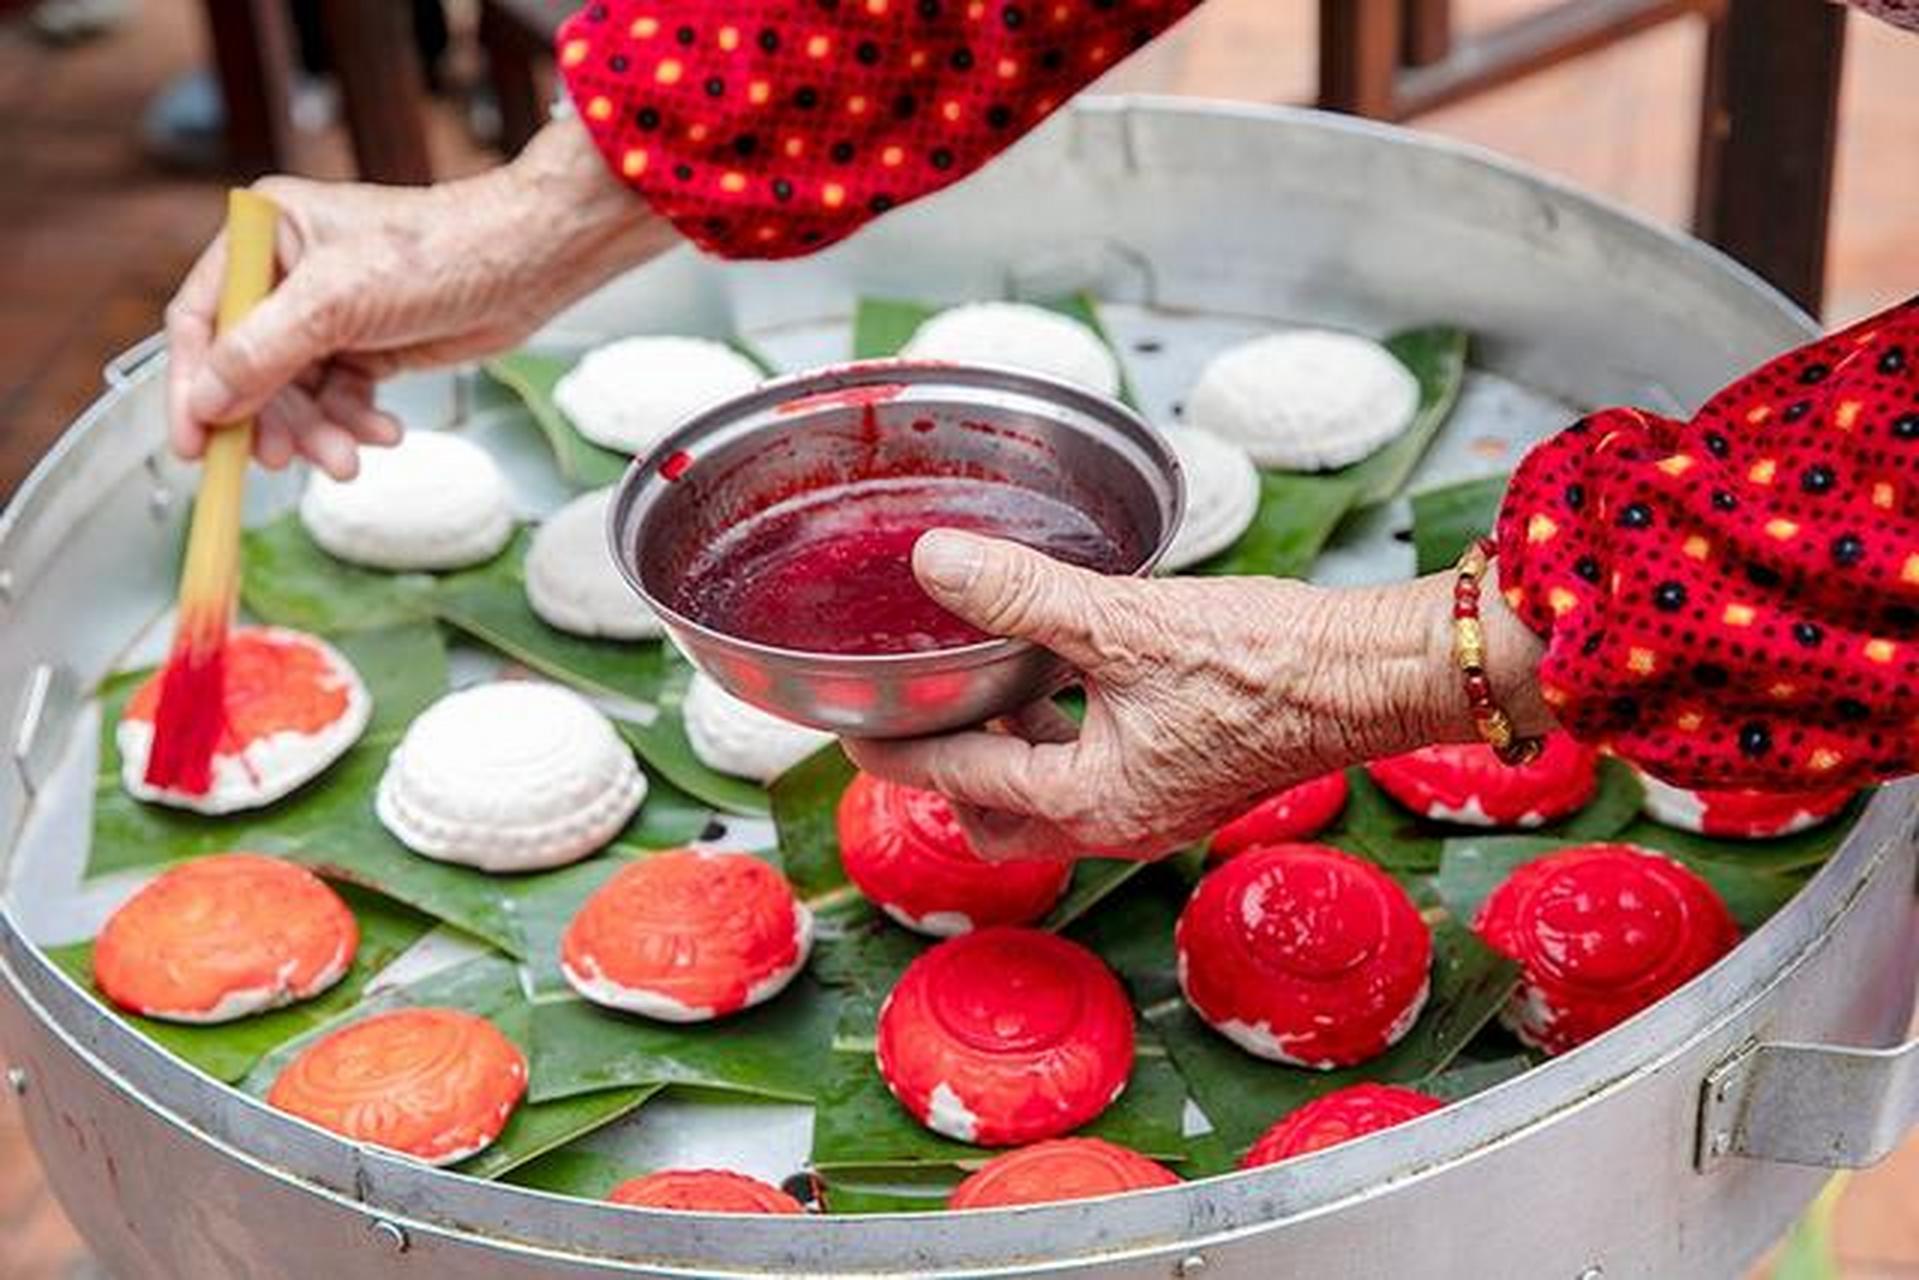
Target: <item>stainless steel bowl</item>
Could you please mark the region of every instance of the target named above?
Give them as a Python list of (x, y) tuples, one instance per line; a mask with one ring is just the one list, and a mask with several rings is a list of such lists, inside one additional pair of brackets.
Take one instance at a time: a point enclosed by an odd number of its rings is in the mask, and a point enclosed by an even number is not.
[(1054, 655), (1025, 642), (997, 639), (930, 651), (865, 655), (810, 652), (764, 644), (720, 631), (674, 607), (675, 589), (698, 556), (714, 539), (775, 497), (793, 496), (872, 475), (946, 477), (994, 475), (1082, 510), (1136, 555), (1131, 571), (1150, 573), (1176, 532), (1184, 504), (1179, 463), (1160, 435), (1124, 405), (1058, 381), (1008, 369), (883, 359), (778, 379), (695, 416), (627, 470), (610, 510), (609, 531), (616, 561), (634, 590), (658, 613), (681, 650), (733, 695), (793, 721), (845, 735), (883, 738), (920, 736), (972, 725), (1016, 709), (1055, 689), (1066, 673)]

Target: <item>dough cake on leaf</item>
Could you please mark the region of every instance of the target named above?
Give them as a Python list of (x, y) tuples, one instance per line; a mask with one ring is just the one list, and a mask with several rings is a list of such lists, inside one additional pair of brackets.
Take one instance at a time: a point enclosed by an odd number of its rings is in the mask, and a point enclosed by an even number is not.
[(755, 1178), (732, 1171), (713, 1169), (678, 1169), (655, 1172), (620, 1183), (606, 1197), (613, 1204), (680, 1211), (763, 1214), (796, 1214), (804, 1212), (804, 1206), (785, 1191)]

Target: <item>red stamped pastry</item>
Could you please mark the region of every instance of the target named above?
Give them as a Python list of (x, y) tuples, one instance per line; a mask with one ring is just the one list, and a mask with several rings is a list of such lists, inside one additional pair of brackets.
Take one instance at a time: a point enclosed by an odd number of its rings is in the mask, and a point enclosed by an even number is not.
[(1082, 1199), (1179, 1184), (1180, 1179), (1164, 1166), (1137, 1152), (1100, 1139), (1080, 1137), (1044, 1141), (996, 1156), (967, 1178), (953, 1191), (948, 1207), (957, 1211)]
[(964, 835), (948, 801), (937, 793), (900, 786), (860, 773), (841, 797), (837, 815), (842, 866), (860, 892), (906, 928), (944, 938), (985, 926), (1029, 923), (1043, 917), (1064, 893), (1071, 876), (1071, 863), (1053, 858), (988, 862), (979, 858)]
[(1677, 787), (1641, 772), (1638, 776), (1644, 791), (1642, 810), (1650, 818), (1665, 825), (1715, 838), (1740, 839), (1766, 839), (1792, 834), (1826, 822), (1845, 807), (1855, 793), (1848, 789), (1771, 792), (1735, 789), (1691, 790)]
[(303, 1050), (278, 1076), (266, 1097), (270, 1105), (345, 1137), (439, 1165), (454, 1164), (483, 1150), (497, 1138), (527, 1089), (527, 1066), (518, 1048), (486, 1019), (455, 1009), (419, 1007), (374, 1014), (332, 1033)]
[(621, 869), (584, 903), (562, 936), (561, 965), (566, 980), (578, 993), (597, 1004), (673, 1023), (712, 1020), (763, 1002), (782, 991), (805, 964), (812, 942), (813, 917), (778, 871), (750, 854), (683, 849), (656, 854)]
[(252, 853), (213, 855), (166, 870), (115, 911), (96, 941), (93, 958), (95, 983), (118, 1006), (149, 1017), (189, 1023), (226, 1022), (316, 996), (338, 982), (350, 967), (359, 944), (358, 922), (338, 895), (313, 873), (297, 865)]
[(1622, 844), (1594, 844), (1565, 849), (1520, 866), (1484, 901), (1473, 926), (1487, 944), (1522, 965), (1522, 981), (1502, 1013), (1502, 1020), (1522, 1041), (1551, 1054), (1562, 1054), (1649, 1006), (1710, 966), (1736, 944), (1739, 932), (1723, 901), (1705, 880), (1672, 859)]
[(149, 783), (146, 776), (154, 738), (153, 721), (160, 697), (161, 675), (148, 679), (131, 696), (115, 731), (121, 757), (123, 786), (136, 798), (216, 814), (261, 806), (281, 798), (319, 774), (350, 747), (363, 731), (371, 714), (371, 699), (357, 673), (343, 655), (316, 636), (278, 627), (244, 627), (229, 632), (222, 654), (222, 731), (212, 760), (210, 785), (204, 793), (192, 793)]
[(1490, 746), (1481, 743), (1436, 745), (1367, 765), (1372, 781), (1403, 806), (1428, 819), (1484, 827), (1536, 827), (1577, 812), (1595, 796), (1598, 779), (1598, 753), (1562, 732), (1547, 734), (1540, 756), (1517, 768), (1500, 763)]
[(609, 1202), (629, 1206), (685, 1211), (756, 1214), (796, 1214), (804, 1212), (804, 1206), (785, 1191), (749, 1176), (722, 1169), (663, 1170), (623, 1182), (608, 1195)]
[(1326, 846), (1299, 844), (1252, 849), (1208, 872), (1179, 918), (1175, 936), (1179, 982), (1188, 1002), (1205, 1021), (1241, 1047), (1262, 1058), (1321, 1069), (1351, 1065), (1370, 1059), (1400, 1039), (1415, 1021), (1428, 995), (1432, 948), (1429, 930), (1406, 892), (1374, 864)]
[(1213, 836), (1209, 848), (1209, 857), (1216, 860), (1230, 857), (1254, 846), (1291, 843), (1310, 839), (1326, 828), (1343, 811), (1350, 789), (1344, 771), (1336, 771), (1271, 795), (1243, 814), (1222, 826)]
[(990, 1146), (1010, 1146), (1060, 1136), (1092, 1120), (1118, 1097), (1130, 1076), (1134, 1054), (1133, 1010), (1118, 980), (1090, 950), (1046, 932), (994, 926), (935, 945), (909, 965), (882, 1007), (878, 1025), (877, 1062), (886, 1084), (905, 1109), (930, 1130), (958, 1140)]
[(1321, 1150), (1394, 1126), (1444, 1108), (1444, 1102), (1408, 1088), (1387, 1084), (1363, 1083), (1335, 1090), (1291, 1111), (1265, 1131), (1240, 1160), (1240, 1168), (1252, 1168)]

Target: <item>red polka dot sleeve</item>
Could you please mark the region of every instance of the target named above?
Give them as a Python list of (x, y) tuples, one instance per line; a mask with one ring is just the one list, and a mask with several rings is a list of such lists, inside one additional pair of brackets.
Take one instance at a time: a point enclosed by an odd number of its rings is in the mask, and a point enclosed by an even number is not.
[(586, 5), (563, 25), (557, 44), (559, 65), (574, 104), (608, 163), (699, 247), (721, 256), (773, 258), (805, 254), (850, 234), (876, 215), (965, 177), (1066, 101), (1074, 92), (1193, 8), (1199, 0), (607, 0)]
[(1628, 408), (1600, 411), (1532, 451), (1516, 474), (1499, 522), (1500, 572), (1508, 600), (1549, 643), (1540, 675), (1545, 698), (1570, 730), (1683, 785), (1772, 787), (1856, 784), (1919, 770), (1919, 298), (1781, 357), (1719, 392), (1687, 423)]

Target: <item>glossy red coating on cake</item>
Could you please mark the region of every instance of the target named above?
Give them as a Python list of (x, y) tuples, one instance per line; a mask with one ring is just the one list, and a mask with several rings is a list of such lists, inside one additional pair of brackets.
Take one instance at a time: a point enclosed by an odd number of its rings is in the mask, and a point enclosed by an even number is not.
[(1205, 876), (1180, 916), (1175, 935), (1179, 981), (1189, 1003), (1204, 1020), (1250, 1053), (1270, 1059), (1319, 1068), (1353, 1065), (1373, 1057), (1405, 1035), (1428, 993), (1432, 948), (1429, 930), (1406, 891), (1372, 863), (1323, 845), (1295, 844), (1252, 849), (1224, 862)]
[(1827, 822), (1848, 804), (1855, 793), (1849, 789), (1766, 791), (1735, 789), (1680, 789), (1641, 773), (1645, 794), (1643, 808), (1647, 816), (1662, 824), (1715, 838), (1734, 839), (1768, 839), (1790, 834)]
[(1336, 771), (1270, 795), (1243, 814), (1220, 827), (1209, 842), (1209, 858), (1224, 859), (1256, 846), (1290, 843), (1308, 840), (1323, 830), (1343, 811), (1350, 789), (1344, 771)]
[(1046, 932), (996, 926), (953, 938), (931, 948), (909, 965), (882, 1008), (878, 1024), (877, 1061), (883, 1080), (910, 1114), (937, 1133), (987, 1146), (1011, 1146), (1061, 1136), (1094, 1119), (1120, 1094), (1130, 1075), (1134, 1054), (1134, 1014), (1119, 981), (1090, 950)]
[(1240, 1160), (1240, 1168), (1251, 1168), (1322, 1150), (1442, 1109), (1446, 1103), (1409, 1088), (1387, 1084), (1363, 1083), (1332, 1091), (1293, 1110), (1267, 1129)]
[(672, 1210), (756, 1214), (796, 1214), (804, 1212), (804, 1205), (783, 1190), (749, 1176), (726, 1170), (692, 1169), (684, 1170), (665, 1170), (627, 1180), (614, 1189), (606, 1199), (620, 1205)]
[(948, 1206), (952, 1210), (978, 1209), (1074, 1200), (1178, 1184), (1180, 1179), (1164, 1166), (1133, 1150), (1097, 1138), (1075, 1137), (1040, 1142), (997, 1155), (963, 1181), (952, 1194)]
[(1598, 780), (1598, 752), (1557, 731), (1547, 735), (1542, 753), (1530, 763), (1516, 767), (1501, 764), (1490, 747), (1480, 743), (1435, 745), (1367, 765), (1372, 780), (1403, 806), (1429, 819), (1486, 827), (1539, 826), (1574, 813), (1594, 798)]
[[(280, 733), (316, 734), (348, 713), (352, 700), (350, 673), (343, 673), (336, 655), (316, 637), (279, 627), (245, 627), (228, 632), (223, 652), (223, 727), (216, 753), (235, 754), (254, 741)], [(152, 721), (160, 698), (161, 676), (157, 673), (137, 687), (122, 713), (129, 720)]]
[[(339, 895), (305, 867), (257, 854), (233, 853), (209, 856), (168, 869), (127, 900), (109, 919), (95, 942), (93, 961), (95, 984), (113, 1003), (138, 1014), (198, 1022), (224, 1021), (320, 994), (345, 974), (359, 945), (358, 923)], [(237, 1001), (243, 1006), (224, 1016), (221, 1010)]]
[(974, 852), (946, 799), (934, 792), (904, 787), (861, 773), (854, 778), (839, 802), (837, 818), (842, 866), (861, 893), (907, 927), (943, 937), (986, 926), (1030, 923), (1044, 916), (1065, 892), (1073, 870), (1070, 862), (1055, 858), (986, 862)]
[(450, 1008), (402, 1008), (360, 1019), (310, 1045), (287, 1065), (268, 1092), (268, 1104), (344, 1136), (436, 1164), (453, 1163), (477, 1153), (496, 1139), (526, 1091), (527, 1066), (518, 1048), (485, 1018)]
[(608, 987), (637, 992), (713, 1018), (734, 1012), (770, 994), (764, 987), (790, 975), (803, 959), (808, 916), (783, 875), (751, 855), (681, 848), (652, 855), (622, 868), (582, 904), (561, 939), (561, 964), (568, 981), (591, 1000)]
[(1722, 899), (1704, 879), (1670, 858), (1622, 844), (1592, 844), (1566, 849), (1519, 866), (1484, 902), (1473, 925), (1486, 943), (1522, 965), (1522, 981), (1501, 1018), (1525, 1042), (1554, 1055), (1574, 1048), (1659, 1000), (1713, 964), (1738, 942), (1738, 929)]

